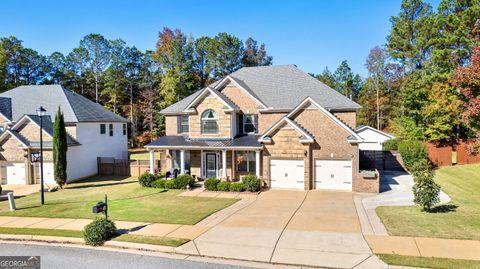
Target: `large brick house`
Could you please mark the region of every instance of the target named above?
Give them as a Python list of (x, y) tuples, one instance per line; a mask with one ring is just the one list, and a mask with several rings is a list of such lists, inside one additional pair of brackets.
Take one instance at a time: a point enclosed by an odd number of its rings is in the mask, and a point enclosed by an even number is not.
[(181, 173), (189, 173), (203, 179), (213, 177), (235, 181), (247, 174), (257, 174), (265, 187), (276, 188), (289, 188), (306, 190), (315, 189), (327, 189), (369, 192), (378, 192), (379, 184), (377, 179), (364, 179), (359, 171), (359, 144), (364, 140), (355, 133), (358, 104), (292, 65), (243, 68), (166, 108), (160, 112), (165, 116), (166, 135), (145, 146), (150, 152), (152, 173), (155, 150), (160, 152), (162, 169), (177, 169)]
[(67, 156), (67, 182), (69, 182), (97, 174), (97, 157), (110, 157), (122, 159), (126, 159), (128, 155), (128, 148), (126, 119), (89, 100), (83, 96), (62, 88), (60, 85), (37, 85), (33, 86), (21, 86), (0, 94), (0, 184), (35, 184), (40, 182), (40, 165), (35, 160), (40, 148), (40, 119), (36, 114), (36, 109), (41, 106), (47, 109), (42, 121), (43, 127), (42, 137), (43, 137), (44, 180), (47, 184), (54, 183), (52, 152), (53, 130), (53, 122), (55, 114), (59, 108), (63, 113), (66, 126), (68, 147)]

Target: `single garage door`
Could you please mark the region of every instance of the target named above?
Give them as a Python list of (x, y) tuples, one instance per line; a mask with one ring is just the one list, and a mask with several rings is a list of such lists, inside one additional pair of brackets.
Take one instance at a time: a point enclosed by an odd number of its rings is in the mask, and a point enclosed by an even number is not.
[(315, 188), (318, 189), (341, 190), (345, 190), (352, 191), (352, 160), (315, 160)]
[(6, 172), (7, 184), (25, 184), (26, 173), (25, 172), (25, 164), (23, 163), (8, 163), (6, 167)]
[(275, 188), (304, 189), (304, 160), (276, 160), (272, 159), (270, 162), (270, 169), (271, 187)]

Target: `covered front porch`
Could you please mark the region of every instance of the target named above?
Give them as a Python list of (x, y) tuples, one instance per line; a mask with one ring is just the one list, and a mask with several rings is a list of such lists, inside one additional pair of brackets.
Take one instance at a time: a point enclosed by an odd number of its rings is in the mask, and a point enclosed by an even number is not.
[(159, 170), (170, 171), (174, 169), (180, 174), (188, 173), (195, 177), (200, 179), (213, 178), (223, 179), (233, 181), (239, 180), (245, 175), (254, 173), (257, 177), (261, 177), (261, 155), (262, 145), (257, 142), (259, 136), (246, 136), (233, 139), (223, 140), (191, 140), (181, 136), (165, 136), (145, 146), (150, 154), (150, 174), (155, 172), (155, 164), (154, 157), (156, 151), (163, 151), (166, 153), (161, 155), (166, 160), (161, 160), (165, 167)]

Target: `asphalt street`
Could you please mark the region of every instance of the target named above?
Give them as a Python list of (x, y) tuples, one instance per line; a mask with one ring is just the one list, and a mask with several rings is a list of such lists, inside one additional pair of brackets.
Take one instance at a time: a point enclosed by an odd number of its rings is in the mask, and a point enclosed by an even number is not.
[(2, 243), (0, 246), (0, 256), (41, 256), (41, 268), (47, 269), (72, 269), (79, 268), (83, 269), (96, 268), (129, 269), (133, 268), (138, 269), (142, 269), (153, 268), (158, 269), (165, 268), (200, 269), (204, 268), (227, 269), (242, 269), (251, 267), (243, 267), (226, 265), (191, 261), (135, 254), (95, 249), (87, 249), (71, 247), (52, 246), (40, 245), (8, 244)]

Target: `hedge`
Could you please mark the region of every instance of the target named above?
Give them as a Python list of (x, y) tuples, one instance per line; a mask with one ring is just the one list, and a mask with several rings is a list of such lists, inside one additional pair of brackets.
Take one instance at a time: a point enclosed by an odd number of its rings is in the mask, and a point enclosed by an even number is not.
[(424, 159), (428, 159), (428, 154), (426, 149), (422, 141), (414, 140), (405, 140), (398, 143), (398, 150), (400, 153), (404, 164), (407, 169), (412, 172), (411, 170), (412, 170), (414, 163), (420, 160)]
[(220, 182), (220, 180), (213, 178), (209, 178), (205, 180), (204, 185), (205, 189), (211, 191), (215, 191), (217, 190), (217, 186)]

